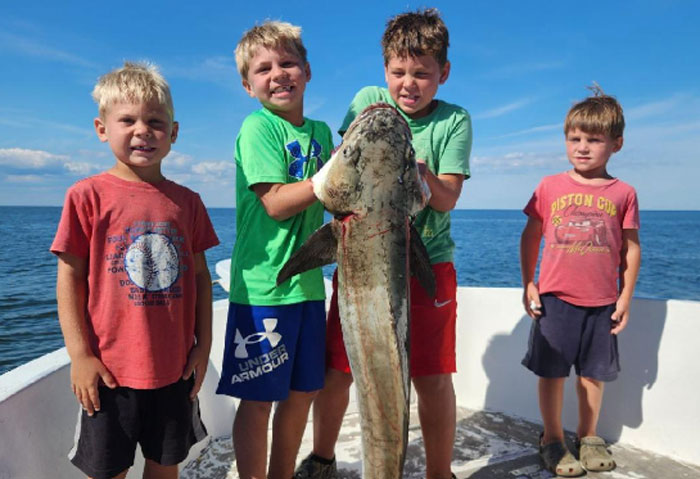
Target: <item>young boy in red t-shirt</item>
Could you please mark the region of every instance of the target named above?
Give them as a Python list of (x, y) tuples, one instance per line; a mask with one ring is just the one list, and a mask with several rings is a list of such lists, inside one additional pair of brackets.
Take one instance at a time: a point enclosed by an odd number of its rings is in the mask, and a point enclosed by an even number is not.
[(128, 63), (100, 78), (92, 93), (100, 112), (94, 123), (99, 140), (108, 143), (116, 160), (111, 170), (79, 181), (68, 190), (58, 230), (50, 250), (58, 256), (57, 293), (59, 319), (71, 363), (71, 388), (83, 410), (78, 425), (77, 441), (68, 458), (87, 475), (96, 479), (123, 478), (133, 463), (136, 444), (140, 444), (146, 461), (144, 477), (177, 479), (177, 464), (185, 459), (191, 446), (207, 434), (200, 420), (196, 396), (204, 379), (211, 345), (212, 291), (204, 251), (219, 243), (199, 195), (163, 177), (160, 164), (176, 140), (178, 129), (168, 85), (153, 65)]
[[(543, 178), (524, 211), (529, 217), (521, 237), (521, 265), (524, 290), (523, 301), (527, 314), (534, 319), (527, 354), (522, 363), (539, 377), (538, 390), (544, 430), (540, 439), (540, 455), (547, 469), (561, 476), (571, 477), (583, 474), (584, 470), (603, 471), (612, 469), (615, 464), (602, 439), (595, 434), (602, 402), (604, 382), (614, 380), (619, 372), (617, 337), (629, 320), (629, 309), (640, 265), (639, 216), (635, 189), (607, 173), (607, 164), (612, 154), (620, 150), (623, 143), (624, 118), (621, 106), (614, 98), (606, 95), (596, 86), (594, 95), (574, 105), (568, 113), (564, 127), (567, 154), (572, 170)], [(573, 364), (578, 378), (579, 421), (577, 432), (580, 462), (565, 446), (561, 418), (563, 403), (563, 386)], [(534, 279), (541, 238), (545, 238), (538, 284)]]

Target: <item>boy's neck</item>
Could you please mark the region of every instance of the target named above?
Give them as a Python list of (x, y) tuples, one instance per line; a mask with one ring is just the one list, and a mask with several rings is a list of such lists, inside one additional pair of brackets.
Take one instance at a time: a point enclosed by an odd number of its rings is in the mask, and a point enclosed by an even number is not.
[(603, 184), (608, 182), (614, 178), (604, 169), (598, 172), (579, 172), (575, 168), (568, 171), (567, 174), (578, 183), (592, 185)]
[(290, 112), (277, 112), (270, 109), (264, 106), (265, 109), (272, 114), (279, 117), (297, 127), (300, 127), (304, 125), (305, 121), (302, 110), (298, 111)]
[(432, 99), (428, 107), (421, 111), (413, 114), (409, 114), (404, 112), (411, 120), (418, 120), (430, 116), (436, 109), (438, 105), (438, 100)]
[(149, 168), (133, 168), (119, 161), (111, 169), (107, 171), (110, 174), (126, 181), (135, 182), (157, 183), (166, 179), (162, 174), (159, 164)]

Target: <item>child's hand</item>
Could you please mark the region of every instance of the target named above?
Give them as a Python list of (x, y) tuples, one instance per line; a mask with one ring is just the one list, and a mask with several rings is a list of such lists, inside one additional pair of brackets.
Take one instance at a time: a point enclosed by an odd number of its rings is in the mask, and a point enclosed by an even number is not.
[(73, 359), (71, 363), (71, 388), (78, 402), (83, 408), (87, 412), (88, 416), (93, 416), (94, 412), (100, 410), (100, 401), (98, 387), (100, 378), (107, 387), (114, 388), (118, 385), (111, 374), (100, 360), (94, 356), (86, 356), (81, 358)]
[(617, 335), (626, 327), (629, 317), (629, 301), (623, 298), (619, 298), (616, 304), (616, 308), (614, 312), (611, 317), (613, 323), (611, 330), (611, 334)]
[(432, 193), (426, 177), (429, 171), (428, 167), (424, 160), (417, 159), (416, 161), (419, 175), (420, 184), (425, 204), (427, 205), (432, 195)]
[(416, 159), (416, 161), (418, 169), (419, 174), (423, 177), (425, 176), (426, 172), (427, 171), (428, 171), (427, 165), (424, 160), (418, 159)]
[(533, 319), (537, 319), (542, 315), (541, 308), (541, 302), (539, 292), (537, 286), (531, 282), (526, 287), (524, 291), (523, 298), (523, 302), (525, 309), (526, 313)]
[(190, 351), (187, 364), (184, 371), (182, 378), (186, 380), (190, 378), (194, 372), (195, 381), (190, 394), (190, 399), (194, 400), (200, 390), (207, 370), (210, 348), (205, 348), (200, 345), (195, 345)]

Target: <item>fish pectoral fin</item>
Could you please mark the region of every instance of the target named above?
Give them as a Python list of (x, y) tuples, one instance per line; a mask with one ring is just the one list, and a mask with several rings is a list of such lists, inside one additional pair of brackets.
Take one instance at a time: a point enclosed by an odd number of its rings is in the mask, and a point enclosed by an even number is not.
[(332, 263), (336, 261), (337, 240), (333, 233), (331, 224), (327, 223), (313, 233), (305, 242), (290, 258), (278, 273), (276, 285), (279, 285), (291, 277), (297, 274)]
[(435, 297), (436, 293), (436, 282), (427, 250), (421, 239), (419, 233), (412, 224), (410, 227), (410, 266), (411, 274), (417, 277), (418, 281), (425, 290), (429, 297)]

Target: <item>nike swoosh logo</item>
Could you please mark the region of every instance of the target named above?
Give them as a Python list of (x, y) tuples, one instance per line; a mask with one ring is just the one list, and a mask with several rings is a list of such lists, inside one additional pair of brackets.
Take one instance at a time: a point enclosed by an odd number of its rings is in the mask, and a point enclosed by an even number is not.
[(440, 302), (436, 300), (434, 301), (434, 305), (436, 308), (440, 308), (452, 302), (452, 299), (448, 299), (448, 300)]

